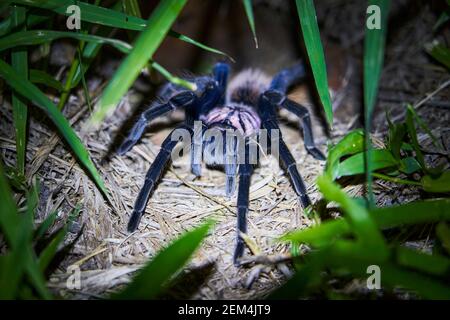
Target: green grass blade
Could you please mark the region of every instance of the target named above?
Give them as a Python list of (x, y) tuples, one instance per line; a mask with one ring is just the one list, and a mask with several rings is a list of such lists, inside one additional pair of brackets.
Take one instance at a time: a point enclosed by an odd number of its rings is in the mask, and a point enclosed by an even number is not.
[(224, 56), (228, 58), (233, 62), (235, 62), (234, 58), (224, 52), (219, 50), (205, 45), (185, 35), (179, 33), (172, 30), (170, 30), (168, 34), (168, 35), (178, 39), (185, 42), (196, 46), (206, 51), (220, 55)]
[(369, 14), (374, 14), (367, 17), (366, 22), (366, 31), (364, 47), (364, 56), (363, 60), (364, 70), (364, 105), (365, 133), (365, 143), (367, 152), (365, 154), (365, 162), (368, 202), (369, 206), (374, 206), (374, 199), (372, 187), (371, 149), (372, 149), (370, 136), (372, 115), (376, 100), (383, 63), (387, 30), (387, 23), (390, 1), (388, 0), (369, 0), (369, 6), (374, 6), (371, 8), (378, 8), (379, 12), (369, 12)]
[(324, 54), (314, 6), (313, 0), (296, 0), (297, 9), (299, 17), (306, 49), (308, 54), (309, 60), (321, 102), (324, 108), (325, 114), (329, 124), (331, 127), (333, 124), (333, 116), (332, 107), (328, 84), (327, 72)]
[(187, 0), (163, 0), (152, 13), (148, 21), (147, 26), (138, 37), (133, 49), (128, 56), (124, 60), (107, 86), (97, 105), (97, 109), (92, 116), (92, 124), (99, 124), (109, 112), (113, 110), (126, 93), (141, 71), (151, 58), (165, 37), (173, 23), (180, 13)]
[[(17, 169), (19, 173), (23, 175), (25, 172), (26, 144), (27, 118), (27, 114), (28, 112), (26, 103), (24, 98), (15, 92), (12, 94), (12, 103), (15, 132), (17, 156)], [(11, 51), (11, 65), (23, 78), (28, 79), (28, 56), (27, 49), (22, 46)], [(24, 7), (14, 6), (11, 13), (12, 17), (12, 26), (17, 27), (22, 26), (22, 30), (25, 26), (26, 16), (26, 10)]]
[(252, 2), (251, 0), (243, 0), (243, 2), (245, 10), (249, 24), (250, 28), (252, 32), (256, 48), (258, 48), (258, 42), (256, 34), (256, 30), (255, 26), (254, 15), (253, 11)]
[(167, 70), (163, 67), (157, 63), (151, 60), (150, 64), (152, 67), (160, 73), (167, 79), (171, 82), (177, 85), (179, 85), (187, 88), (191, 90), (195, 90), (195, 86), (194, 86), (188, 81), (174, 76)]
[(54, 77), (43, 71), (34, 69), (30, 69), (30, 75), (29, 73), (30, 80), (32, 83), (41, 84), (45, 85), (54, 89), (60, 92), (64, 90), (64, 89), (61, 83), (54, 78)]
[(186, 233), (166, 248), (159, 252), (156, 257), (145, 266), (134, 279), (130, 285), (114, 297), (117, 299), (154, 299), (161, 293), (167, 283), (188, 260), (201, 243), (206, 236), (212, 223), (207, 223), (191, 231)]
[(102, 192), (106, 195), (108, 194), (100, 175), (90, 157), (88, 152), (68, 122), (55, 106), (38, 88), (15, 72), (7, 63), (0, 59), (0, 77), (4, 78), (6, 82), (16, 91), (29, 99), (33, 103), (46, 112), (47, 116), (51, 119), (65, 139), (68, 144), (80, 161), (90, 174), (96, 184)]
[(69, 38), (101, 44), (107, 44), (111, 45), (123, 53), (128, 53), (132, 47), (127, 43), (120, 40), (80, 33), (59, 31), (43, 30), (32, 30), (30, 31), (23, 31), (11, 34), (0, 39), (0, 51), (1, 51), (18, 46), (29, 45), (36, 45), (56, 40), (62, 38)]

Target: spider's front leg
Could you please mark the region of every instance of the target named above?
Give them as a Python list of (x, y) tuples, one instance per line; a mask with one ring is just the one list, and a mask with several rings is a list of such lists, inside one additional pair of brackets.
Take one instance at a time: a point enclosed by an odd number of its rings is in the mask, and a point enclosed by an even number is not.
[[(132, 232), (136, 230), (140, 222), (142, 216), (148, 203), (150, 195), (155, 188), (165, 168), (171, 161), (171, 153), (179, 141), (180, 140), (173, 140), (173, 133), (177, 130), (187, 130), (192, 139), (192, 129), (184, 125), (173, 130), (161, 145), (161, 149), (147, 172), (142, 188), (137, 196), (132, 214), (128, 224), (128, 231)], [(180, 137), (183, 135), (176, 135)]]
[(325, 156), (315, 144), (313, 134), (310, 114), (308, 109), (304, 106), (293, 101), (289, 99), (282, 93), (278, 91), (274, 90), (269, 90), (264, 93), (264, 98), (273, 106), (278, 106), (282, 107), (291, 112), (301, 119), (303, 131), (304, 143), (306, 151), (316, 159), (322, 161), (326, 160)]
[[(279, 146), (279, 160), (281, 164), (284, 168), (290, 178), (291, 183), (295, 191), (299, 198), (303, 208), (308, 207), (311, 203), (303, 180), (297, 168), (295, 160), (287, 146), (284, 141), (282, 137), (280, 129), (278, 125), (275, 120), (263, 120), (263, 125), (267, 130), (269, 138), (272, 144), (278, 142)], [(278, 130), (278, 141), (273, 141), (273, 130)]]
[(151, 107), (142, 113), (137, 121), (126, 138), (120, 146), (117, 151), (118, 155), (122, 155), (129, 151), (137, 142), (141, 137), (148, 123), (154, 119), (167, 113), (178, 108), (182, 108), (187, 107), (191, 105), (196, 101), (197, 97), (194, 92), (190, 91), (183, 91), (171, 97), (167, 102), (161, 104), (157, 104)]
[[(279, 159), (280, 163), (284, 168), (290, 179), (292, 185), (299, 198), (302, 205), (305, 208), (309, 206), (311, 202), (307, 194), (306, 188), (302, 178), (297, 169), (295, 160), (285, 143), (282, 137), (281, 131), (276, 120), (276, 114), (274, 100), (271, 99), (267, 92), (261, 96), (258, 107), (262, 122), (262, 127), (266, 129), (271, 144), (278, 144), (279, 154)], [(278, 133), (274, 138), (275, 131)], [(277, 93), (281, 96), (283, 94)]]
[(238, 189), (237, 210), (237, 239), (236, 246), (233, 257), (233, 261), (236, 266), (239, 266), (239, 259), (242, 257), (245, 245), (244, 240), (241, 235), (241, 233), (247, 233), (247, 216), (249, 208), (249, 192), (251, 176), (253, 172), (253, 165), (249, 163), (247, 155), (246, 160), (244, 164), (239, 164), (239, 185)]

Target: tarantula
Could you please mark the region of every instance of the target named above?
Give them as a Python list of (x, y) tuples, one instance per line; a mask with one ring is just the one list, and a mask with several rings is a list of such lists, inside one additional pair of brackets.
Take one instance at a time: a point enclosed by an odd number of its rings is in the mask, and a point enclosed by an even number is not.
[[(241, 233), (246, 233), (247, 229), (246, 217), (248, 212), (250, 180), (255, 164), (250, 162), (249, 149), (249, 137), (258, 134), (265, 129), (272, 144), (278, 144), (280, 163), (288, 175), (301, 204), (305, 209), (311, 203), (301, 176), (296, 168), (296, 162), (282, 138), (281, 133), (274, 135), (274, 130), (279, 130), (277, 119), (277, 107), (285, 108), (300, 118), (302, 122), (305, 148), (315, 159), (324, 160), (324, 156), (314, 143), (309, 112), (305, 107), (288, 99), (286, 93), (290, 86), (304, 78), (305, 70), (301, 63), (281, 71), (271, 80), (260, 71), (248, 69), (235, 76), (227, 87), (227, 81), (230, 70), (229, 64), (218, 62), (213, 68), (212, 75), (191, 78), (198, 88), (195, 92), (170, 83), (163, 87), (159, 95), (160, 99), (140, 115), (139, 119), (118, 149), (118, 154), (123, 155), (135, 145), (142, 135), (148, 123), (154, 119), (178, 108), (184, 108), (186, 117), (182, 128), (189, 130), (191, 137), (195, 135), (194, 126), (195, 121), (202, 121), (201, 135), (208, 129), (215, 129), (222, 133), (231, 129), (239, 132), (244, 138), (244, 159), (238, 163), (235, 156), (231, 157), (231, 161), (219, 163), (217, 157), (203, 156), (207, 165), (221, 165), (226, 174), (226, 193), (230, 196), (234, 192), (235, 176), (239, 176), (237, 203), (237, 241), (233, 258), (234, 264), (238, 266), (244, 250), (244, 243)], [(166, 166), (172, 161), (171, 154), (179, 141), (169, 135), (161, 145), (161, 149), (147, 172), (143, 186), (137, 197), (128, 227), (129, 232), (136, 230), (147, 205), (150, 195), (155, 188)], [(194, 148), (203, 148), (215, 142), (213, 138), (198, 146), (191, 142), (191, 170), (197, 176), (201, 176), (201, 164), (193, 162)], [(236, 149), (237, 144), (224, 143), (224, 156)]]

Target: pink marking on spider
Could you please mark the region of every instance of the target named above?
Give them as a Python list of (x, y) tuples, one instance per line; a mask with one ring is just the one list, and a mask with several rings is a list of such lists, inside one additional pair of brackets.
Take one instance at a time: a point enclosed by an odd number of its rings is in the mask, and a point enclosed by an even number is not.
[(201, 117), (201, 120), (205, 122), (208, 126), (221, 125), (226, 125), (231, 126), (240, 132), (244, 136), (249, 136), (257, 132), (260, 128), (261, 124), (261, 120), (259, 116), (255, 110), (251, 107), (247, 106), (243, 104), (232, 103), (226, 106), (217, 107), (213, 109), (205, 116)]

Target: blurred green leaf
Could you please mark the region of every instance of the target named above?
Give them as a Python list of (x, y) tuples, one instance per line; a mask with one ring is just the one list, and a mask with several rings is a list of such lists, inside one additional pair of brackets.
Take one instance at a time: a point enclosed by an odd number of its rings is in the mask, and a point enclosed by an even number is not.
[(109, 112), (113, 110), (126, 93), (141, 71), (151, 58), (165, 37), (174, 21), (180, 13), (187, 0), (165, 0), (160, 2), (158, 6), (152, 13), (148, 21), (147, 26), (138, 37), (133, 49), (120, 66), (113, 77), (108, 84), (99, 101), (91, 120), (92, 124), (99, 124)]
[(250, 28), (252, 32), (256, 48), (258, 48), (258, 42), (256, 34), (256, 30), (255, 25), (254, 16), (252, 4), (252, 0), (242, 0), (244, 5), (245, 10), (249, 24)]
[(55, 221), (57, 216), (57, 211), (53, 211), (55, 212), (50, 213), (38, 227), (34, 235), (34, 240), (37, 241), (42, 238)]
[(168, 281), (173, 277), (188, 260), (201, 243), (206, 236), (212, 223), (207, 223), (191, 231), (184, 234), (167, 247), (158, 253), (155, 258), (146, 265), (138, 274), (134, 279), (124, 290), (112, 297), (116, 299), (155, 299), (163, 290)]
[(317, 186), (327, 200), (337, 202), (345, 212), (345, 218), (348, 222), (359, 241), (364, 244), (366, 248), (374, 257), (377, 256), (384, 257), (387, 253), (387, 248), (383, 237), (373, 219), (365, 208), (361, 206), (355, 201), (346, 195), (346, 193), (339, 188), (337, 184), (333, 183), (329, 176), (323, 175), (317, 179)]
[(54, 78), (54, 77), (43, 71), (34, 69), (30, 69), (30, 81), (33, 83), (39, 84), (43, 84), (59, 91), (63, 91), (64, 89), (61, 83)]
[[(385, 229), (397, 227), (404, 225), (409, 225), (425, 223), (432, 223), (441, 221), (450, 220), (450, 199), (435, 199), (431, 200), (417, 201), (401, 205), (378, 208), (370, 210), (370, 214), (380, 229)], [(323, 246), (329, 244), (338, 238), (346, 235), (351, 231), (350, 226), (345, 219), (338, 219), (336, 220), (328, 221), (314, 227), (300, 230), (289, 233), (283, 236), (280, 240), (287, 241), (294, 241), (298, 243), (308, 243), (317, 246)]]
[(433, 255), (425, 253), (415, 250), (404, 247), (397, 246), (395, 252), (396, 262), (402, 266), (414, 269), (419, 270), (428, 274), (433, 275), (442, 276), (446, 276), (450, 269), (450, 259), (439, 255)]
[(39, 266), (41, 272), (44, 273), (54, 257), (60, 245), (62, 244), (67, 233), (67, 229), (68, 228), (64, 227), (60, 229), (56, 235), (41, 253), (38, 260)]
[(296, 0), (297, 10), (302, 30), (303, 36), (311, 67), (320, 99), (324, 108), (326, 117), (330, 126), (333, 126), (333, 116), (331, 100), (329, 90), (325, 58), (319, 31), (313, 0)]
[(450, 192), (450, 171), (444, 171), (439, 177), (435, 178), (433, 176), (427, 175), (423, 176), (421, 180), (422, 185), (424, 190), (428, 192), (435, 193), (445, 193)]
[(55, 106), (38, 88), (15, 72), (7, 63), (0, 59), (0, 76), (16, 91), (26, 97), (33, 103), (45, 111), (47, 115), (54, 123), (80, 161), (90, 174), (101, 191), (106, 195), (108, 194), (102, 179), (90, 157), (88, 152), (68, 122)]
[(27, 189), (27, 183), (25, 175), (19, 172), (18, 172), (17, 168), (9, 167), (10, 166), (5, 166), (4, 171), (10, 185), (14, 188), (21, 191), (26, 191)]
[(446, 223), (442, 221), (436, 227), (436, 235), (440, 241), (447, 254), (450, 255), (450, 229), (447, 223)]
[[(0, 274), (0, 295), (3, 297), (8, 297), (15, 294), (17, 287), (11, 288), (3, 283), (13, 280), (8, 278), (20, 279), (22, 276), (22, 270), (25, 270), (30, 282), (42, 298), (48, 299), (50, 296), (45, 286), (45, 281), (33, 256), (31, 245), (32, 209), (27, 210), (25, 215), (18, 216), (17, 208), (14, 202), (12, 194), (3, 171), (3, 167), (0, 161), (0, 193), (2, 196), (2, 201), (0, 201), (0, 228), (10, 248), (10, 254), (8, 258), (3, 258), (1, 267), (2, 271), (6, 270), (9, 272)], [(34, 207), (32, 198), (29, 208)], [(14, 292), (6, 291), (11, 289)], [(2, 70), (3, 66), (0, 66), (0, 70)], [(14, 267), (12, 270), (8, 266)], [(11, 282), (16, 283), (15, 280)]]

